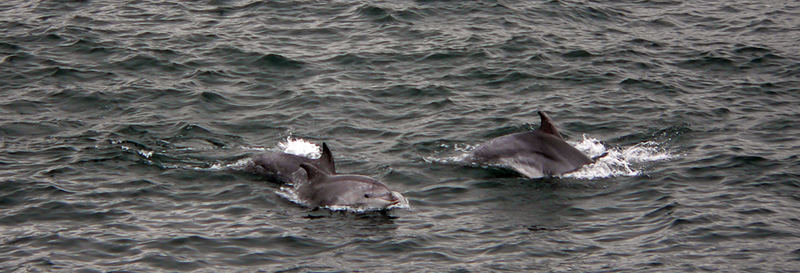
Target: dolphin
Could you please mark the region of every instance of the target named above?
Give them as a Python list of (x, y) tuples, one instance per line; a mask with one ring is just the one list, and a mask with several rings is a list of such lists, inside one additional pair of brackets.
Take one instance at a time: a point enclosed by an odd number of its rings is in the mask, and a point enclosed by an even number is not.
[(265, 176), (269, 180), (280, 183), (287, 184), (293, 184), (301, 182), (306, 179), (307, 175), (300, 165), (304, 163), (310, 164), (320, 169), (320, 171), (331, 174), (335, 173), (334, 159), (328, 146), (323, 141), (321, 156), (317, 159), (312, 159), (304, 156), (300, 156), (283, 152), (273, 152), (260, 155), (253, 158), (246, 169), (257, 174)]
[(466, 158), (467, 163), (499, 166), (509, 168), (529, 178), (536, 178), (559, 175), (577, 170), (584, 165), (593, 163), (595, 159), (590, 158), (564, 141), (560, 133), (546, 113), (539, 111), (538, 113), (541, 119), (541, 125), (537, 130), (512, 134), (498, 137), (484, 143), (472, 151)]
[(331, 208), (340, 207), (344, 207), (361, 211), (383, 210), (387, 210), (396, 205), (407, 204), (407, 199), (397, 192), (392, 191), (384, 184), (368, 176), (349, 174), (336, 174), (325, 171), (310, 163), (301, 163), (300, 167), (304, 169), (308, 176), (307, 182), (301, 184), (296, 187), (297, 195), (301, 201), (314, 208), (325, 207)]

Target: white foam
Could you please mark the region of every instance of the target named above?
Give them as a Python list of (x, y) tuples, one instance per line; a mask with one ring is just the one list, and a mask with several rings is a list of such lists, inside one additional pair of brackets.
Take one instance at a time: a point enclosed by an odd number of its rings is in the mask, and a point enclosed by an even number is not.
[(300, 138), (294, 138), (290, 136), (285, 141), (278, 144), (281, 150), (286, 153), (300, 156), (304, 156), (313, 159), (318, 159), (321, 155), (320, 146), (304, 139)]
[(661, 149), (659, 144), (653, 141), (648, 141), (646, 142), (639, 143), (631, 147), (627, 148), (623, 151), (624, 156), (633, 162), (645, 162), (652, 161), (665, 160), (673, 158), (673, 155), (667, 151), (663, 149)]
[(288, 186), (283, 186), (278, 189), (280, 190), (275, 191), (276, 194), (294, 203), (299, 204), (299, 205), (308, 207), (310, 205), (301, 200), (297, 193), (296, 188), (296, 186), (292, 185), (286, 185)]
[(262, 152), (271, 150), (270, 149), (270, 148), (263, 147), (257, 146), (239, 146), (239, 148), (243, 150), (258, 151)]
[(200, 170), (210, 170), (214, 171), (219, 170), (229, 170), (227, 169), (239, 170), (243, 169), (249, 165), (250, 164), (252, 164), (252, 159), (248, 158), (243, 158), (231, 163), (215, 163), (210, 166), (211, 167), (203, 168), (197, 167), (193, 169)]
[(588, 138), (584, 135), (582, 141), (575, 143), (569, 143), (579, 150), (588, 156), (593, 157), (598, 156), (602, 154), (606, 151), (606, 147), (598, 140), (594, 138)]
[[(423, 159), (426, 163), (449, 164), (461, 163), (469, 156), (470, 152), (476, 148), (476, 146), (467, 144), (453, 144), (452, 150), (459, 153), (453, 156), (439, 157), (431, 156), (423, 157)], [(447, 149), (452, 148), (447, 144), (441, 144), (440, 147)]]
[(635, 176), (643, 174), (642, 167), (636, 163), (639, 163), (670, 159), (672, 155), (657, 143), (653, 141), (642, 142), (629, 147), (621, 147), (609, 148), (604, 145), (598, 140), (584, 135), (583, 140), (576, 143), (570, 143), (589, 157), (595, 157), (606, 153), (608, 154), (598, 159), (595, 163), (587, 165), (573, 172), (562, 175), (564, 177), (584, 179), (594, 179), (621, 176)]

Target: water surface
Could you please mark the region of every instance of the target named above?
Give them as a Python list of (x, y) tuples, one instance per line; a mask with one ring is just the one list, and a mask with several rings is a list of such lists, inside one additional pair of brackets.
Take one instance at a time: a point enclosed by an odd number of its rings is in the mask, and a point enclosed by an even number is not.
[[(369, 272), (606, 271), (797, 271), (800, 254), (800, 126), (800, 54), (800, 5), (792, 1), (722, 1), (718, 2), (646, 1), (607, 3), (588, 1), (276, 1), (204, 1), (165, 3), (158, 1), (6, 1), (0, 4), (0, 247), (0, 271), (40, 272), (61, 271), (234, 271), (365, 271)], [(275, 194), (279, 186), (247, 173), (228, 168), (254, 154), (277, 148), (289, 136), (330, 144), (339, 170), (374, 176), (408, 198), (412, 209), (393, 210), (389, 216), (313, 211)], [(602, 149), (616, 153), (609, 162), (561, 177), (530, 180), (502, 170), (466, 167), (452, 161), (491, 137), (537, 128), (539, 110), (548, 112), (568, 141), (590, 154)]]

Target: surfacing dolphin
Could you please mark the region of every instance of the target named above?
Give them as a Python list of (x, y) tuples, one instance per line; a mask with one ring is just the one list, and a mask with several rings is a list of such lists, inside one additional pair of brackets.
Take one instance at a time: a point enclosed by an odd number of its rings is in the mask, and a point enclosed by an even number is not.
[(386, 210), (398, 205), (407, 204), (407, 199), (399, 193), (392, 191), (384, 184), (367, 176), (350, 174), (334, 174), (321, 169), (312, 164), (307, 163), (303, 163), (299, 165), (304, 169), (308, 176), (307, 181), (297, 186), (297, 196), (305, 203), (309, 206), (314, 208), (325, 207), (330, 208), (341, 207), (361, 211)]
[(470, 163), (507, 167), (529, 178), (536, 178), (559, 175), (577, 170), (584, 165), (593, 163), (595, 161), (565, 142), (548, 115), (540, 110), (538, 113), (541, 119), (541, 125), (537, 130), (512, 134), (498, 137), (490, 140), (473, 150), (465, 160)]
[(301, 182), (307, 178), (306, 171), (299, 166), (303, 163), (307, 163), (317, 167), (323, 172), (332, 174), (335, 173), (335, 169), (333, 157), (331, 152), (327, 145), (323, 141), (321, 155), (318, 159), (313, 159), (303, 156), (296, 155), (283, 152), (273, 152), (259, 155), (253, 158), (251, 164), (245, 168), (257, 174), (264, 176), (269, 180), (280, 183), (288, 184), (292, 184)]

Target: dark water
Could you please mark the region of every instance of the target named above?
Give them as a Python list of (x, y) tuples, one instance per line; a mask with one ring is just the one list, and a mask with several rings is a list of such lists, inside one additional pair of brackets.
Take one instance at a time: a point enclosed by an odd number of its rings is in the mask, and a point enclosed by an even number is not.
[[(476, 272), (499, 271), (799, 271), (800, 258), (800, 5), (795, 1), (453, 1), (272, 1), (40, 1), (0, 2), (0, 271), (38, 272), (61, 271), (259, 271)], [(339, 170), (375, 176), (410, 199), (412, 209), (391, 211), (391, 217), (310, 211), (275, 194), (278, 186), (246, 173), (219, 168), (275, 146), (289, 136), (331, 144)], [(527, 180), (505, 172), (447, 164), (448, 159), (492, 137), (526, 130), (538, 124), (537, 110), (548, 111), (571, 144), (595, 138), (607, 149), (625, 150), (648, 142), (670, 156), (656, 160), (630, 161), (632, 173)]]

